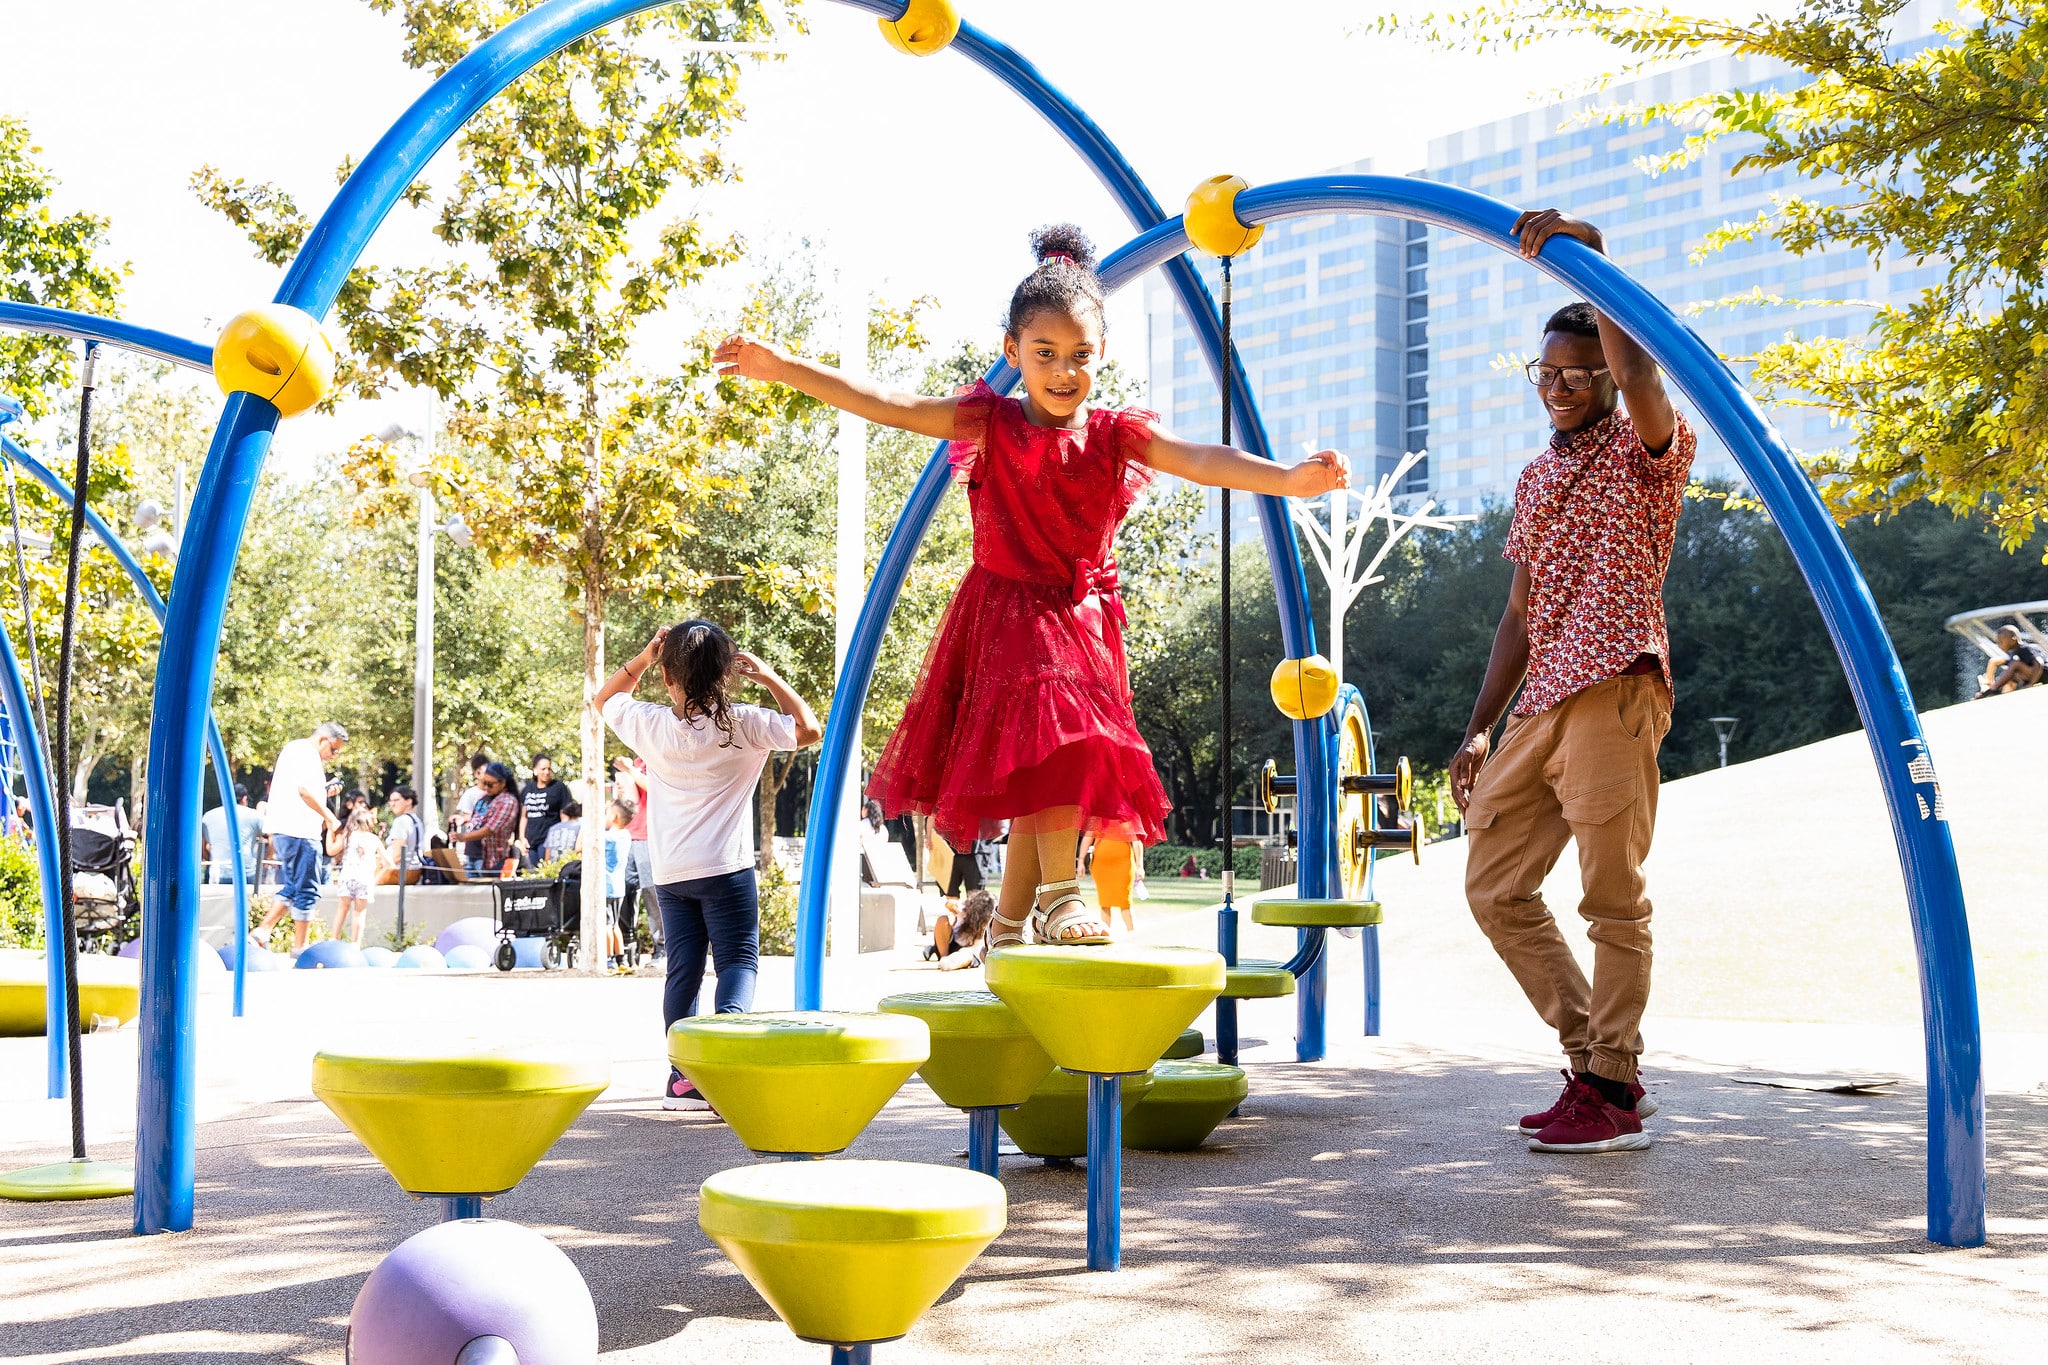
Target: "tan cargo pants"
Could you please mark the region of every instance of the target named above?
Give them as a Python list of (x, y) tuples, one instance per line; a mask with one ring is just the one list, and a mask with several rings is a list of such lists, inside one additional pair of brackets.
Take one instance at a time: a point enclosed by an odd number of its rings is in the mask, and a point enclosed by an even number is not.
[[(1474, 916), (1543, 1019), (1556, 1029), (1572, 1068), (1618, 1081), (1634, 1081), (1642, 1048), (1639, 1026), (1649, 993), (1651, 969), (1651, 907), (1641, 866), (1651, 846), (1658, 790), (1657, 753), (1671, 721), (1667, 692), (1660, 675), (1624, 675), (1591, 686), (1542, 714), (1512, 717), (1471, 791), (1465, 821), (1468, 834), (1467, 896)], [(1595, 947), (1593, 980), (1589, 985), (1541, 894), (1541, 886), (1570, 839), (1577, 842), (1583, 892), (1579, 908)]]

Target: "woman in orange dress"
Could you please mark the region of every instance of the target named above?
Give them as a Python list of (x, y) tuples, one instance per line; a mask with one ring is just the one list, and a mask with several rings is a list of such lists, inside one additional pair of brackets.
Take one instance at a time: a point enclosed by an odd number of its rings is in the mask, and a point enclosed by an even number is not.
[(1135, 882), (1143, 882), (1142, 844), (1132, 840), (1106, 836), (1092, 836), (1083, 843), (1082, 855), (1084, 861), (1089, 860), (1092, 848), (1091, 868), (1104, 925), (1113, 927), (1115, 911), (1122, 910), (1126, 933), (1135, 931), (1131, 907)]

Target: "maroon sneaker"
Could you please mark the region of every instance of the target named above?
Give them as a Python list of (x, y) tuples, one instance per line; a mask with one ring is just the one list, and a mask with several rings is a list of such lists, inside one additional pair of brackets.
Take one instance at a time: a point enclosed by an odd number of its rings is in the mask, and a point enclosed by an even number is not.
[(1641, 1115), (1612, 1106), (1589, 1086), (1582, 1085), (1568, 1096), (1563, 1112), (1530, 1141), (1531, 1152), (1587, 1154), (1643, 1150), (1650, 1146), (1650, 1138), (1642, 1130)]
[[(1518, 1126), (1522, 1135), (1533, 1137), (1562, 1115), (1576, 1089), (1589, 1088), (1569, 1070), (1560, 1070), (1565, 1079), (1565, 1086), (1558, 1100), (1546, 1111), (1522, 1116)], [(1629, 1086), (1636, 1102), (1635, 1114), (1640, 1119), (1646, 1119), (1658, 1112), (1659, 1105), (1645, 1090), (1638, 1079)]]

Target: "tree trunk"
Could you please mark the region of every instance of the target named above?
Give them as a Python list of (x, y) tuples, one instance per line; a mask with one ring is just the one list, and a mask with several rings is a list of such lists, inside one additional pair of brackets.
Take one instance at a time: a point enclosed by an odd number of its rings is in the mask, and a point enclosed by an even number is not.
[[(602, 518), (601, 446), (598, 434), (596, 389), (587, 386), (584, 397), (587, 437), (583, 540), (584, 687), (581, 714), (581, 761), (585, 809), (581, 832), (583, 870), (578, 933), (582, 946), (584, 971), (600, 975), (606, 971), (604, 788), (604, 724), (594, 700), (605, 679), (604, 616), (605, 607), (604, 534)], [(651, 887), (641, 892), (651, 897)]]
[[(138, 833), (145, 831), (147, 816), (146, 759), (146, 748), (136, 750), (130, 761), (130, 799), (131, 821)], [(233, 804), (231, 799), (227, 804)]]
[(84, 739), (80, 746), (74, 771), (71, 798), (75, 803), (84, 803), (87, 799), (90, 778), (97, 763), (98, 754), (96, 748), (100, 734), (97, 728), (89, 726)]
[(787, 784), (794, 769), (798, 754), (793, 752), (787, 755), (771, 754), (763, 769), (757, 789), (757, 818), (760, 834), (757, 850), (757, 872), (765, 874), (772, 866), (777, 806), (780, 792)]

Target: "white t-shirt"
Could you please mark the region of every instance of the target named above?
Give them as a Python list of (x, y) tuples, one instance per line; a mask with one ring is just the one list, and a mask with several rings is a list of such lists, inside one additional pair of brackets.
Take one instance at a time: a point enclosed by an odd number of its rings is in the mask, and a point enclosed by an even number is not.
[(269, 834), (315, 839), (324, 835), (325, 823), (320, 814), (306, 804), (300, 793), (301, 788), (309, 790), (318, 798), (325, 795), (327, 777), (316, 743), (312, 738), (301, 738), (286, 743), (278, 754), (268, 792), (266, 827)]
[(729, 740), (708, 718), (680, 719), (668, 705), (636, 701), (620, 692), (605, 701), (603, 719), (646, 764), (649, 851), (653, 881), (664, 884), (725, 874), (752, 867), (755, 857), (750, 801), (769, 751), (797, 749), (795, 717), (753, 705), (732, 705), (733, 732)]

